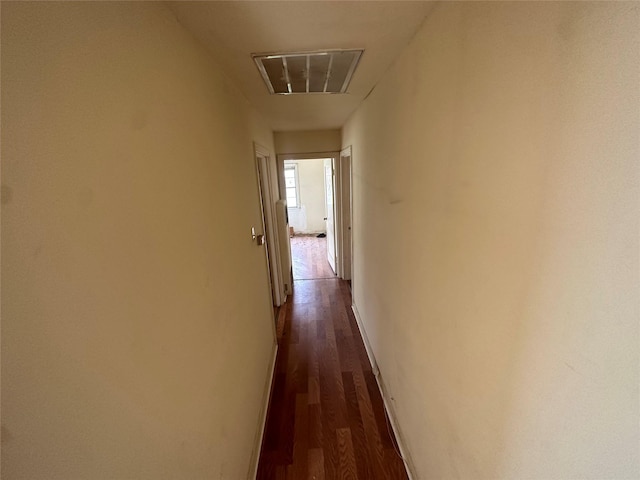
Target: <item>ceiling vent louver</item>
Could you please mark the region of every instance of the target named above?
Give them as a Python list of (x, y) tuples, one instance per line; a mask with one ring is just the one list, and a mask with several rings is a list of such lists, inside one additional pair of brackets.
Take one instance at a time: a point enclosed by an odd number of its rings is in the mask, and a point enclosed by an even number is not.
[(331, 51), (271, 54), (253, 54), (252, 56), (271, 94), (279, 94), (286, 95), (293, 94), (346, 93), (347, 89), (363, 50), (329, 50)]

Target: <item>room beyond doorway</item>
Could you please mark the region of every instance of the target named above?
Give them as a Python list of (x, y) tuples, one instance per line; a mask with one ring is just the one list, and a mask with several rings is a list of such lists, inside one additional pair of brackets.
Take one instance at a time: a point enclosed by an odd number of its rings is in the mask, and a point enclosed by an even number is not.
[(299, 280), (305, 280), (335, 278), (335, 274), (331, 268), (327, 259), (327, 238), (314, 235), (296, 235), (291, 238), (291, 248), (293, 277), (294, 281)]
[(284, 173), (284, 181), (291, 242), (291, 253), (293, 280), (309, 280), (335, 278), (336, 263), (335, 186), (335, 158), (292, 159), (283, 161)]
[[(289, 266), (287, 270), (291, 272), (290, 280), (300, 280), (306, 277), (310, 279), (314, 277), (329, 278), (337, 277), (350, 281), (352, 268), (351, 223), (352, 199), (351, 192), (351, 157), (350, 146), (339, 152), (299, 153), (277, 154), (278, 178), (281, 199), (286, 203), (287, 223), (288, 232), (286, 250)], [(293, 251), (298, 246), (292, 244), (290, 237), (303, 235), (314, 237), (321, 234), (326, 235), (326, 258), (331, 270), (327, 277), (324, 260), (317, 273), (307, 268), (305, 272), (293, 272)], [(313, 264), (314, 253), (302, 254), (302, 262), (310, 257)], [(320, 261), (317, 254), (314, 258)]]

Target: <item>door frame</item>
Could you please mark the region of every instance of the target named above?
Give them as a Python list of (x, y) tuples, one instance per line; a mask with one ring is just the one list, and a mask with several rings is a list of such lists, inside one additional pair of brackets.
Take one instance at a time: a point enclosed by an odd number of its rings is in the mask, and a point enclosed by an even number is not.
[(268, 271), (272, 288), (274, 306), (281, 306), (286, 299), (279, 248), (279, 242), (276, 213), (275, 212), (275, 198), (278, 198), (278, 192), (274, 188), (271, 175), (272, 171), (270, 167), (275, 167), (272, 157), (268, 149), (254, 141), (254, 154), (258, 187), (258, 192), (260, 196), (263, 223), (262, 228), (266, 239), (267, 261)]
[[(352, 156), (352, 150), (351, 146), (346, 146), (340, 153), (339, 167), (336, 180), (338, 184), (340, 203), (341, 218), (340, 233), (340, 278), (347, 280), (352, 280), (353, 274), (353, 230), (352, 226), (353, 218), (353, 188), (352, 173), (353, 169)], [(346, 157), (350, 160), (345, 161)]]
[[(345, 278), (345, 261), (350, 261), (344, 257), (346, 247), (344, 240), (344, 231), (345, 227), (343, 217), (344, 208), (351, 209), (352, 201), (350, 197), (352, 188), (349, 188), (349, 198), (343, 198), (342, 189), (343, 182), (348, 182), (352, 187), (352, 178), (346, 179), (342, 171), (342, 164), (341, 160), (342, 152), (348, 151), (351, 159), (351, 146), (348, 146), (340, 152), (336, 151), (305, 153), (297, 153), (277, 154), (277, 169), (280, 198), (286, 200), (284, 174), (284, 160), (298, 160), (313, 159), (332, 158), (334, 166), (334, 206), (335, 212), (334, 216), (335, 228), (334, 234), (336, 246), (336, 275), (340, 278)], [(354, 258), (351, 254), (351, 266)], [(348, 277), (350, 272), (346, 272)]]
[[(337, 190), (338, 185), (336, 172), (337, 167), (335, 158), (325, 158), (323, 164), (325, 211), (326, 212), (325, 223), (327, 243), (327, 260), (329, 260), (329, 246), (328, 239), (333, 236), (333, 265), (329, 262), (330, 266), (336, 275), (339, 276), (339, 235), (337, 214), (339, 209), (336, 200), (339, 196)], [(331, 185), (331, 204), (329, 205), (328, 201), (329, 195), (327, 195), (328, 185), (329, 181)], [(332, 235), (329, 234), (329, 225), (332, 224)], [(330, 178), (329, 180), (327, 168), (330, 168)], [(331, 217), (331, 222), (328, 221)]]

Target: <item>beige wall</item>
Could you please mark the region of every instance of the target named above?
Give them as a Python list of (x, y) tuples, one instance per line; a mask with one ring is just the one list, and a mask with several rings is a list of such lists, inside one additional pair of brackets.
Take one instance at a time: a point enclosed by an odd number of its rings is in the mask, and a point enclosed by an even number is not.
[(314, 233), (323, 232), (327, 229), (324, 218), (326, 213), (324, 186), (324, 159), (305, 159), (292, 162), (285, 161), (285, 165), (288, 163), (293, 163), (297, 165), (300, 204), (299, 208), (288, 208), (289, 225), (294, 228), (296, 233)]
[(169, 11), (150, 3), (2, 3), (2, 471), (4, 479), (247, 478), (275, 342), (264, 252), (252, 243), (249, 232), (260, 221), (252, 140), (273, 149), (272, 134)]
[(449, 3), (440, 3), (401, 57), (345, 126), (343, 145), (353, 145), (354, 175), (354, 297), (418, 478), (507, 479), (632, 478), (640, 477), (639, 436), (638, 210), (640, 5), (636, 3)]
[(341, 131), (339, 130), (321, 130), (303, 131), (281, 132), (275, 132), (274, 136), (276, 153), (280, 154), (301, 153), (335, 152), (340, 150), (341, 142)]

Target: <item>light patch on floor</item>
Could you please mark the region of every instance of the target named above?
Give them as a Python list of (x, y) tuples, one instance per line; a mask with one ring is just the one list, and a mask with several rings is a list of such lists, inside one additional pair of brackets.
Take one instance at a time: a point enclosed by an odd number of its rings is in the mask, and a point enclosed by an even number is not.
[(329, 278), (334, 278), (335, 274), (328, 263), (327, 256), (327, 251), (326, 238), (318, 238), (314, 236), (295, 236), (291, 238), (291, 248), (293, 268), (293, 276), (294, 280), (303, 280)]

